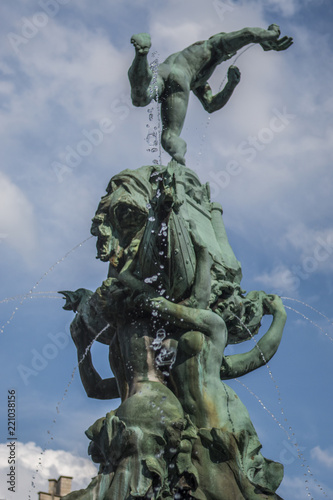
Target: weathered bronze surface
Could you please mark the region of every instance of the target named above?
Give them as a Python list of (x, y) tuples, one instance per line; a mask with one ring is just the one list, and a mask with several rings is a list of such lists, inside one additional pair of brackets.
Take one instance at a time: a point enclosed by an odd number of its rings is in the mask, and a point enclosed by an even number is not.
[[(110, 264), (107, 278), (95, 292), (84, 289), (62, 292), (67, 300), (64, 308), (77, 312), (70, 329), (77, 351), (81, 380), (89, 397), (103, 399), (121, 398), (121, 405), (96, 422), (85, 432), (90, 440), (89, 454), (100, 467), (98, 475), (86, 489), (69, 494), (65, 500), (179, 499), (184, 498), (201, 500), (280, 499), (275, 492), (283, 478), (283, 466), (261, 455), (261, 445), (246, 408), (224, 380), (242, 376), (263, 366), (277, 352), (287, 315), (279, 297), (256, 291), (246, 294), (241, 288), (241, 267), (228, 241), (222, 218), (222, 206), (210, 200), (209, 184), (202, 185), (194, 172), (184, 166), (185, 145), (179, 137), (185, 116), (189, 91), (193, 90), (208, 111), (219, 109), (225, 104), (239, 80), (239, 71), (231, 66), (227, 87), (218, 95), (213, 97), (206, 81), (217, 65), (248, 43), (260, 43), (265, 50), (282, 50), (291, 46), (292, 40), (286, 37), (279, 39), (280, 32), (276, 24), (265, 30), (248, 28), (232, 34), (219, 34), (169, 57), (159, 68), (159, 98), (162, 104), (162, 144), (174, 159), (167, 166), (149, 165), (133, 170), (127, 169), (112, 178), (94, 216), (91, 231), (97, 238), (97, 257)], [(150, 38), (145, 34), (132, 37), (137, 55), (129, 72), (134, 105), (144, 105), (149, 102), (147, 90), (152, 77), (146, 58), (150, 45)], [(113, 376), (103, 380), (93, 366), (90, 348), (94, 340), (108, 345), (110, 366)], [(226, 345), (247, 341), (257, 335), (263, 315), (272, 315), (271, 327), (247, 353), (225, 356)]]

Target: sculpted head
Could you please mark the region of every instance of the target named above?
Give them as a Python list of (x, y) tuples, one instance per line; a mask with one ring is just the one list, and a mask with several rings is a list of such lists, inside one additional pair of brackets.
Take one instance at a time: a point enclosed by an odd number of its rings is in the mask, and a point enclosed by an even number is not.
[(226, 324), (228, 332), (228, 344), (233, 344), (242, 342), (251, 338), (252, 336), (257, 334), (261, 325), (261, 321), (264, 314), (264, 306), (263, 302), (267, 295), (264, 291), (252, 291), (244, 296), (244, 292), (238, 284), (234, 284), (229, 282), (225, 282), (224, 287), (222, 287), (220, 296), (217, 305), (213, 310), (222, 317)]
[(64, 310), (71, 310), (75, 312), (77, 312), (78, 309), (82, 301), (82, 303), (83, 303), (90, 299), (93, 293), (92, 291), (82, 288), (81, 288), (74, 291), (61, 291), (57, 292), (65, 296), (63, 297), (66, 301), (64, 306), (63, 307)]
[(124, 251), (130, 246), (133, 239), (137, 239), (139, 234), (143, 229), (147, 221), (149, 211), (147, 207), (152, 195), (152, 190), (149, 181), (145, 180), (138, 172), (126, 170), (112, 178), (107, 188), (107, 193), (101, 200), (95, 215), (92, 220), (91, 233), (97, 237), (97, 258), (103, 261), (110, 261), (116, 268), (122, 260)]

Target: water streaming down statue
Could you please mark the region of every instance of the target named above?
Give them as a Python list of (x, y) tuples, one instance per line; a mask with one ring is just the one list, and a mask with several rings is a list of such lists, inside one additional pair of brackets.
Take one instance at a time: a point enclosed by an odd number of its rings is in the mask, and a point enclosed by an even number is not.
[[(65, 500), (180, 499), (184, 498), (201, 500), (280, 499), (275, 492), (283, 477), (283, 466), (261, 455), (261, 445), (246, 408), (224, 380), (242, 376), (264, 365), (275, 354), (281, 339), (286, 316), (280, 297), (260, 292), (245, 293), (241, 288), (241, 267), (229, 243), (223, 222), (221, 205), (210, 200), (209, 184), (202, 185), (195, 173), (184, 165), (185, 147), (179, 136), (186, 112), (188, 93), (191, 88), (206, 106), (210, 100), (221, 108), (230, 89), (213, 98), (205, 83), (217, 65), (246, 43), (257, 41), (266, 49), (282, 50), (292, 44), (288, 37), (278, 40), (279, 28), (273, 24), (268, 30), (248, 29), (232, 34), (220, 34), (205, 42), (200, 42), (167, 59), (159, 68), (163, 125), (162, 142), (173, 158), (168, 166), (154, 165), (123, 171), (112, 178), (95, 214), (91, 231), (97, 238), (97, 257), (109, 264), (108, 277), (95, 292), (83, 289), (62, 292), (67, 300), (64, 308), (77, 312), (70, 329), (77, 349), (81, 380), (89, 397), (104, 399), (122, 398), (120, 406), (95, 422), (86, 433), (90, 441), (89, 452), (93, 460), (100, 465), (99, 472), (86, 489), (69, 494)], [(89, 347), (94, 339), (108, 345), (110, 366), (113, 376), (103, 380), (94, 367)], [(273, 315), (271, 326), (254, 347), (247, 353), (225, 356), (225, 346), (249, 340), (258, 333), (262, 317), (267, 314)], [(135, 63), (129, 71), (135, 103), (146, 102), (150, 76), (145, 79), (139, 67), (133, 77)], [(138, 58), (146, 56), (149, 46), (146, 36), (134, 37)], [(175, 131), (173, 124), (175, 97), (184, 101), (185, 106), (176, 107), (181, 111), (181, 126)], [(179, 82), (189, 64), (191, 70), (186, 92)], [(134, 87), (134, 79), (140, 77), (141, 86)], [(237, 81), (238, 70), (229, 71)]]

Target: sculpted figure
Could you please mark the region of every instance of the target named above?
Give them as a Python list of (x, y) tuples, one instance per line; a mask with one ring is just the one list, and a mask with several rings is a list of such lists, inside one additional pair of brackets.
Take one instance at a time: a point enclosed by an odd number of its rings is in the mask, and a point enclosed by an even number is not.
[[(142, 301), (144, 307), (157, 310), (162, 318), (179, 328), (173, 334), (178, 340), (177, 356), (172, 371), (174, 390), (185, 412), (199, 430), (200, 439), (195, 442), (193, 460), (199, 472), (199, 491), (190, 491), (193, 498), (201, 498), (201, 493), (211, 500), (220, 500), (232, 498), (245, 498), (249, 500), (264, 498), (280, 498), (274, 493), (283, 478), (283, 469), (282, 465), (266, 459), (260, 454), (261, 444), (246, 409), (232, 389), (222, 382), (220, 378), (232, 378), (241, 376), (264, 365), (275, 354), (281, 339), (286, 316), (281, 299), (276, 296), (268, 296), (262, 293), (260, 299), (263, 303), (263, 314), (273, 314), (273, 320), (269, 330), (252, 350), (246, 353), (223, 358), (223, 353), (228, 341), (228, 332), (225, 322), (218, 314), (207, 309), (210, 295), (210, 273), (211, 259), (203, 243), (196, 238), (198, 265), (192, 300), (192, 307), (176, 304), (162, 297)], [(220, 459), (216, 462), (211, 460), (207, 451), (208, 447), (213, 448)], [(248, 322), (246, 315), (238, 320)], [(257, 330), (260, 325), (261, 316), (257, 321)], [(234, 471), (230, 478), (230, 470)]]
[(167, 167), (159, 166), (146, 166), (136, 170), (125, 170), (112, 178), (107, 189), (107, 194), (103, 196), (93, 219), (91, 233), (97, 237), (97, 258), (109, 263), (109, 277), (114, 277), (121, 272), (119, 279), (127, 286), (125, 278), (130, 279), (134, 275), (144, 283), (151, 283), (156, 290), (164, 290), (177, 301), (188, 298), (193, 284), (196, 265), (196, 259), (191, 236), (191, 225), (194, 221), (198, 232), (204, 232), (210, 255), (213, 259), (212, 271), (217, 281), (226, 280), (239, 284), (241, 277), (241, 265), (237, 260), (228, 241), (223, 222), (221, 205), (210, 202), (209, 186), (201, 184), (195, 173), (186, 167), (182, 167), (173, 161)]
[[(86, 489), (68, 494), (68, 500), (110, 500), (136, 497), (173, 499), (175, 493), (191, 487), (187, 484), (197, 485), (197, 473), (191, 462), (191, 442), (196, 433), (190, 421), (186, 419), (180, 401), (166, 385), (166, 375), (175, 358), (176, 343), (162, 328), (164, 323), (149, 314), (143, 315), (133, 295), (133, 290), (115, 286), (112, 280), (107, 280), (95, 294), (87, 290), (81, 289), (75, 292), (64, 292), (66, 299), (65, 308), (78, 311), (71, 325), (71, 333), (77, 349), (81, 380), (88, 396), (100, 399), (113, 399), (121, 396), (121, 403), (118, 409), (98, 420), (86, 433), (91, 441), (89, 452), (95, 462), (100, 464), (99, 474)], [(102, 331), (101, 341), (109, 345), (110, 366), (115, 376), (103, 380), (94, 368), (89, 348), (94, 331), (101, 323), (106, 325)], [(98, 320), (94, 319), (92, 312), (96, 304), (99, 311)], [(156, 295), (153, 289), (148, 288), (152, 295)]]
[(169, 56), (163, 63), (159, 65), (156, 84), (158, 96), (150, 87), (153, 77), (153, 73), (148, 63), (147, 56), (151, 45), (150, 36), (145, 33), (133, 35), (131, 41), (135, 47), (136, 55), (128, 73), (132, 91), (131, 95), (134, 106), (147, 106), (154, 97), (161, 103), (162, 132), (161, 141), (163, 147), (178, 163), (185, 165), (186, 142), (180, 137), (187, 110), (190, 90), (196, 95), (202, 104), (205, 110), (211, 113), (220, 109), (227, 103), (240, 80), (240, 70), (234, 66), (230, 66), (228, 72), (228, 80), (223, 90), (214, 95), (208, 83), (209, 79), (218, 65), (234, 56), (238, 50), (251, 43), (259, 43), (265, 51), (273, 50), (277, 51), (286, 50), (292, 43), (292, 38), (286, 37), (280, 38), (280, 28), (273, 23), (267, 30), (259, 28), (246, 28), (230, 33), (219, 33), (204, 41), (196, 42), (183, 50)]
[[(94, 461), (101, 464), (99, 474), (86, 489), (69, 495), (68, 500), (81, 500), (125, 498), (127, 494), (138, 495), (143, 498), (172, 498), (175, 491), (190, 492), (192, 498), (212, 500), (278, 498), (273, 492), (282, 477), (282, 467), (263, 458), (260, 452), (261, 445), (246, 410), (233, 391), (220, 381), (224, 347), (227, 342), (227, 328), (222, 318), (205, 307), (208, 303), (211, 259), (205, 247), (195, 238), (198, 266), (193, 294), (189, 301), (193, 307), (175, 304), (157, 295), (149, 286), (149, 293), (139, 294), (128, 306), (112, 305), (112, 286), (106, 282), (98, 294), (107, 305), (103, 314), (107, 320), (113, 319), (113, 329), (108, 322), (106, 332), (110, 337), (110, 362), (120, 386), (126, 388), (120, 407), (95, 423), (86, 433), (91, 440), (90, 453)], [(80, 375), (89, 396), (111, 398), (118, 396), (116, 379), (101, 380), (92, 367), (90, 354), (86, 351), (94, 324), (91, 318), (91, 292), (82, 289), (76, 292), (64, 292), (67, 297), (65, 309), (72, 307), (78, 312), (70, 330), (78, 349), (79, 360), (85, 352)], [(271, 327), (261, 341), (264, 355), (267, 360), (275, 353), (280, 340), (284, 322), (283, 312), (276, 297), (267, 297), (265, 303), (274, 319)], [(247, 362), (237, 371), (239, 376), (264, 364), (263, 358), (259, 356), (255, 348), (249, 353)], [(165, 449), (173, 449), (172, 455), (165, 455)], [(131, 298), (131, 290), (125, 290), (125, 295)], [(170, 473), (170, 462), (174, 468), (174, 473)], [(260, 491), (265, 491), (266, 497), (261, 496)], [(158, 310), (158, 316), (150, 313)], [(167, 331), (162, 328), (168, 323)]]
[[(91, 441), (89, 452), (95, 462), (100, 464), (99, 474), (86, 489), (69, 495), (68, 500), (104, 500), (137, 496), (141, 498), (172, 499), (177, 492), (199, 500), (214, 500), (278, 498), (274, 492), (282, 478), (282, 466), (266, 459), (260, 453), (261, 445), (246, 409), (234, 392), (220, 380), (242, 375), (263, 365), (275, 352), (280, 342), (285, 318), (283, 308), (278, 298), (259, 292), (251, 292), (245, 298), (239, 284), (240, 268), (227, 242), (220, 212), (210, 201), (208, 191), (188, 170), (177, 167), (143, 167), (137, 171), (125, 171), (112, 179), (93, 220), (92, 231), (98, 238), (97, 247), (99, 259), (109, 261), (109, 277), (95, 293), (84, 289), (62, 292), (66, 298), (65, 309), (76, 311), (76, 316), (71, 325), (71, 333), (77, 349), (81, 380), (88, 396), (101, 399), (121, 398), (121, 406), (96, 422), (86, 433)], [(273, 324), (258, 344), (262, 353), (256, 348), (242, 355), (224, 356), (225, 344), (242, 342), (257, 333), (264, 313), (273, 315)], [(94, 368), (89, 347), (95, 338), (109, 346), (110, 368), (115, 376), (103, 380)], [(176, 282), (180, 275), (186, 284), (180, 287)], [(210, 218), (219, 218), (210, 226)], [(205, 244), (200, 234), (206, 234)], [(228, 251), (228, 261), (222, 259)]]
[[(91, 233), (97, 237), (97, 258), (109, 264), (107, 280), (94, 292), (84, 289), (60, 292), (67, 298), (64, 308), (76, 313), (70, 329), (77, 350), (79, 373), (88, 397), (103, 399), (121, 399), (120, 406), (96, 421), (85, 433), (90, 440), (89, 452), (94, 462), (99, 464), (99, 472), (86, 489), (70, 493), (65, 500), (123, 500), (138, 499), (173, 500), (177, 498), (200, 500), (281, 500), (275, 492), (284, 476), (282, 465), (266, 459), (261, 453), (261, 445), (246, 408), (223, 380), (242, 376), (264, 365), (275, 353), (280, 343), (286, 316), (281, 300), (276, 296), (258, 292), (245, 293), (240, 286), (242, 271), (227, 238), (220, 204), (211, 202), (209, 184), (202, 185), (194, 172), (185, 167), (186, 142), (180, 137), (186, 115), (190, 91), (194, 93), (207, 112), (211, 113), (225, 107), (240, 79), (240, 70), (234, 66), (229, 66), (227, 84), (215, 96), (207, 82), (219, 64), (230, 59), (244, 46), (255, 42), (265, 50), (285, 51), (294, 42), (287, 36), (280, 38), (280, 28), (273, 23), (268, 29), (248, 28), (229, 33), (219, 33), (171, 55), (154, 72), (146, 59), (151, 45), (149, 34), (143, 33), (131, 37), (136, 54), (128, 73), (131, 86), (132, 103), (136, 106), (147, 106), (154, 98), (161, 104), (162, 146), (173, 158), (168, 165), (149, 165), (133, 170), (127, 169), (112, 178), (93, 218)], [(269, 329), (249, 352), (230, 356), (224, 354), (227, 344), (244, 342), (259, 332), (261, 318), (266, 314), (274, 316)], [(95, 340), (109, 346), (109, 363), (113, 376), (103, 379), (94, 367), (90, 349)]]
[[(81, 380), (88, 396), (101, 399), (112, 399), (121, 396), (121, 404), (118, 409), (98, 421), (86, 432), (91, 442), (89, 451), (94, 461), (100, 464), (99, 474), (86, 489), (69, 495), (67, 500), (111, 500), (132, 497), (173, 499), (175, 493), (190, 489), (189, 484), (197, 486), (197, 472), (191, 462), (191, 441), (195, 436), (195, 429), (185, 416), (181, 404), (176, 396), (167, 386), (166, 378), (169, 374), (169, 367), (174, 362), (177, 342), (163, 330), (164, 322), (149, 314), (143, 313), (134, 296), (144, 293), (148, 296), (158, 296), (155, 290), (130, 274), (123, 278), (136, 255), (138, 244), (135, 238), (123, 252), (118, 267), (113, 260), (112, 268), (116, 278), (110, 278), (94, 293), (81, 288), (75, 292), (62, 292), (66, 299), (65, 309), (75, 311), (76, 315), (71, 325), (71, 334), (77, 348)], [(115, 376), (107, 379), (102, 379), (94, 368), (89, 348), (94, 338), (109, 345), (110, 366)]]

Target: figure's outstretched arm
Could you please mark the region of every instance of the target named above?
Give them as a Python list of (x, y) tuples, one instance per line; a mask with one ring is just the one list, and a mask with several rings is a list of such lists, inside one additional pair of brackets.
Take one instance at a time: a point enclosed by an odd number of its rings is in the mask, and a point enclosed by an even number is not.
[(209, 309), (205, 310), (186, 306), (172, 302), (163, 297), (154, 298), (142, 301), (142, 297), (138, 297), (142, 307), (148, 311), (158, 311), (158, 316), (179, 327), (178, 334), (180, 336), (186, 331), (191, 330), (201, 332), (211, 339), (215, 346), (223, 353), (226, 344), (227, 338), (227, 331), (225, 323), (221, 317)]
[(146, 106), (152, 100), (152, 96), (149, 96), (149, 88), (153, 75), (152, 71), (150, 68), (147, 57), (151, 44), (150, 35), (146, 33), (140, 33), (142, 34), (132, 35), (131, 42), (135, 48), (135, 57), (131, 66), (128, 72), (128, 75), (131, 86), (131, 93), (132, 101), (134, 106)]
[(292, 44), (294, 40), (290, 37), (284, 37), (279, 40), (280, 32), (279, 25), (273, 24), (266, 29), (258, 28), (250, 28), (248, 27), (234, 32), (226, 33), (220, 33), (211, 37), (209, 41), (215, 49), (219, 50), (226, 54), (233, 54), (245, 46), (254, 43), (260, 44), (264, 50), (272, 50), (279, 51), (288, 49)]
[(220, 109), (226, 105), (232, 95), (234, 90), (238, 84), (240, 80), (240, 73), (239, 69), (235, 66), (230, 66), (228, 72), (228, 81), (224, 88), (214, 96), (208, 82), (203, 86), (197, 88), (193, 90), (194, 93), (198, 98), (206, 111), (210, 113), (214, 112)]
[(86, 328), (81, 318), (77, 316), (72, 323), (70, 328), (72, 337), (77, 349), (78, 363), (81, 380), (88, 397), (99, 399), (112, 399), (119, 398), (120, 396), (117, 383), (115, 378), (102, 379), (94, 367), (92, 361), (91, 353), (88, 347), (91, 342), (87, 333)]
[(280, 297), (271, 294), (270, 299), (265, 299), (264, 303), (268, 313), (273, 315), (273, 320), (269, 329), (252, 350), (246, 353), (227, 356), (224, 359), (220, 374), (222, 380), (236, 378), (244, 375), (264, 365), (273, 357), (277, 350), (281, 340), (284, 327), (286, 320), (286, 313)]

